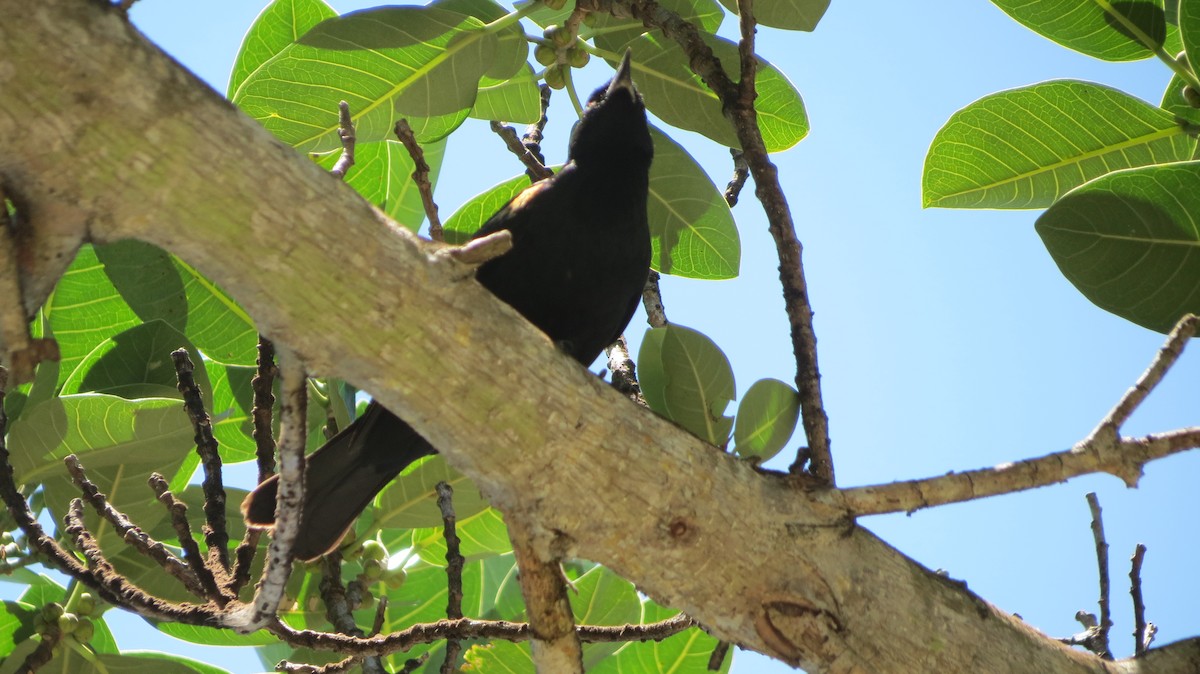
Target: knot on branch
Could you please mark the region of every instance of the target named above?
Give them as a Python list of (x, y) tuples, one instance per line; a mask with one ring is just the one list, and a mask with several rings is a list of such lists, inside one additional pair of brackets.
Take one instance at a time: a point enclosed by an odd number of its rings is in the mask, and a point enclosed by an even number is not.
[(842, 624), (832, 613), (823, 609), (799, 603), (793, 600), (764, 601), (763, 610), (755, 620), (755, 628), (759, 635), (772, 651), (772, 655), (794, 666), (800, 666), (802, 661), (831, 663), (844, 655), (845, 646), (841, 638)]

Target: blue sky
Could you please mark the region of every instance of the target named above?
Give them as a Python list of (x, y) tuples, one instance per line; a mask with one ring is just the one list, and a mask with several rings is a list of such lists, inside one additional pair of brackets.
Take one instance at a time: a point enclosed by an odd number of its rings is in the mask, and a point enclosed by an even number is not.
[[(985, 0), (914, 3), (834, 3), (814, 34), (760, 29), (759, 52), (790, 77), (804, 98), (813, 130), (802, 144), (775, 157), (803, 241), (839, 484), (857, 485), (928, 476), (1036, 456), (1068, 448), (1088, 433), (1148, 363), (1163, 338), (1092, 306), (1061, 276), (1032, 228), (1037, 212), (921, 210), (920, 171), (929, 141), (952, 112), (991, 92), (1057, 78), (1096, 80), (1157, 104), (1170, 75), (1157, 61), (1110, 65), (1066, 50), (1021, 27)], [(904, 515), (867, 518), (861, 523), (923, 565), (946, 570), (985, 598), (1055, 637), (1077, 632), (1076, 610), (1096, 610), (1097, 582), (1085, 492), (1099, 492), (1111, 550), (1114, 613), (1113, 648), (1119, 657), (1130, 654), (1132, 629), (1126, 575), (1134, 543), (1147, 543), (1145, 600), (1162, 644), (1200, 632), (1191, 603), (1200, 595), (1200, 578), (1194, 572), (1198, 535), (1200, 452), (1152, 463), (1137, 491), (1108, 476), (1085, 477), (1056, 487)], [(777, 261), (751, 184), (735, 210), (743, 243), (742, 274), (731, 282), (664, 280), (668, 317), (710, 335), (729, 354), (741, 392), (762, 376), (791, 381), (794, 369), (776, 276)], [(240, 40), (266, 0), (211, 0), (202, 4), (143, 0), (133, 9), (133, 21), (153, 41), (222, 93)], [(484, 123), (472, 120), (450, 142), (436, 197), (444, 215), (486, 188), (521, 171)], [(1200, 421), (1200, 354), (1190, 353), (1125, 428), (1131, 435), (1170, 430)], [(110, 615), (123, 648), (153, 648), (193, 654), (240, 674), (264, 669), (249, 651), (198, 649), (159, 636), (137, 620)], [(730, 171), (727, 151), (689, 133), (675, 134), (722, 186)], [(555, 98), (546, 148), (550, 162), (562, 160), (572, 112), (561, 94)], [(733, 672), (784, 672), (788, 668), (752, 654), (738, 654)], [(607, 77), (606, 65), (595, 59), (580, 89)], [(332, 0), (338, 12), (364, 8), (375, 3)], [(629, 333), (636, 342), (644, 327), (636, 317)]]

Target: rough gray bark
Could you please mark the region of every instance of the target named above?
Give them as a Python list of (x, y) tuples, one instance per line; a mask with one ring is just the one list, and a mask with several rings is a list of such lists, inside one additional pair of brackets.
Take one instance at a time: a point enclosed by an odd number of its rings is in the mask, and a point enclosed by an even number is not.
[(342, 377), (369, 391), (442, 449), (448, 461), (471, 477), (506, 515), (555, 534), (567, 553), (605, 563), (659, 601), (685, 611), (717, 636), (818, 672), (1081, 672), (1200, 672), (1200, 638), (1155, 649), (1143, 661), (1105, 662), (1060, 644), (910, 560), (786, 477), (761, 474), (638, 407), (557, 351), (536, 330), (474, 283), (468, 269), (389, 223), (345, 186), (280, 143), (164, 55), (103, 3), (76, 0), (0, 1), (0, 185), (32, 215), (33, 239), (55, 244), (21, 250), (26, 304), (39, 302), (79, 242), (140, 238), (180, 255), (236, 297), (272, 339), (287, 345), (313, 373)]

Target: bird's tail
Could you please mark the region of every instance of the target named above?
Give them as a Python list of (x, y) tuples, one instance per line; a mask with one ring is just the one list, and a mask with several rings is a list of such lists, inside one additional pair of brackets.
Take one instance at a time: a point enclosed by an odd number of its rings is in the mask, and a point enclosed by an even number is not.
[[(363, 415), (308, 457), (305, 472), (305, 504), (302, 512), (299, 536), (294, 545), (294, 554), (301, 560), (315, 559), (336, 547), (371, 500), (401, 471), (419, 458), (436, 453), (435, 449), (406, 423), (376, 403), (371, 403)], [(248, 525), (267, 529), (274, 526), (278, 478), (274, 476), (260, 484), (243, 501), (241, 510)]]

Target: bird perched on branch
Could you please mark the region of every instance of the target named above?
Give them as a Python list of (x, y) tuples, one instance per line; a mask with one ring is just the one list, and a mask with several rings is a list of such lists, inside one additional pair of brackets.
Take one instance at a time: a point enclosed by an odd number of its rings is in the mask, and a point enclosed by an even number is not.
[[(512, 235), (513, 250), (480, 266), (476, 274), (477, 281), (543, 331), (568, 354), (586, 366), (620, 336), (636, 309), (648, 272), (651, 253), (647, 217), (649, 174), (653, 151), (644, 105), (631, 80), (630, 54), (626, 53), (610, 82), (593, 93), (569, 143), (568, 162), (558, 174), (525, 189), (491, 217), (474, 236), (508, 230)], [(299, 559), (314, 559), (334, 548), (375, 495), (409, 464), (437, 451), (408, 424), (374, 402), (364, 414), (307, 458), (306, 499), (294, 552)], [(249, 526), (270, 527), (274, 522), (277, 481), (274, 477), (258, 486), (246, 499), (241, 508)]]

